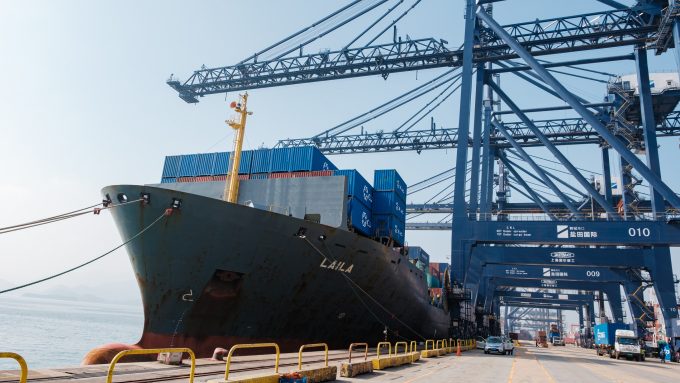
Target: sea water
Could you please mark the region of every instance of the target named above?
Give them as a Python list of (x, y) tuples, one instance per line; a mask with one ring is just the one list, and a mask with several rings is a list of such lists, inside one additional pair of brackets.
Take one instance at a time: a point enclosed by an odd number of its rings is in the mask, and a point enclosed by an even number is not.
[[(17, 352), (25, 358), (30, 369), (79, 366), (86, 352), (96, 347), (108, 343), (136, 343), (141, 336), (144, 318), (141, 304), (131, 305), (97, 302), (75, 301), (22, 296), (0, 297), (0, 352)], [(19, 368), (17, 363), (10, 359), (0, 359), (0, 370), (14, 370)]]

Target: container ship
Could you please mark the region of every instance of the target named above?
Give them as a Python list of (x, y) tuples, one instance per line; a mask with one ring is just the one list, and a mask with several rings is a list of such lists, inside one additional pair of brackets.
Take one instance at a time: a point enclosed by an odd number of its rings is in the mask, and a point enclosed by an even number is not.
[(210, 356), (216, 347), (227, 348), (237, 343), (277, 342), (283, 350), (297, 350), (301, 344), (325, 342), (332, 348), (346, 348), (352, 342), (376, 342), (384, 340), (423, 340), (447, 337), (451, 323), (446, 296), (449, 286), (449, 279), (445, 264), (430, 263), (428, 254), (422, 248), (405, 246), (405, 211), (406, 185), (396, 170), (375, 170), (372, 186), (357, 170), (338, 170), (315, 146), (240, 151), (238, 202), (231, 203), (224, 200), (226, 174), (231, 154), (227, 152), (166, 156), (161, 182), (157, 184), (107, 186), (102, 191), (103, 197), (116, 203), (143, 198), (143, 202), (110, 211), (124, 242), (131, 239), (170, 208), (172, 213), (126, 246), (140, 290), (144, 307), (144, 326), (141, 338), (134, 348), (190, 347), (201, 357)]

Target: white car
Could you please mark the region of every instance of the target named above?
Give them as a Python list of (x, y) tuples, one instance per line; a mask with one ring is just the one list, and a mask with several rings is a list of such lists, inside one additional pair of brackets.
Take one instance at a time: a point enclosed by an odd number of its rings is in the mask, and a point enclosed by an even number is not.
[(500, 337), (496, 336), (492, 336), (488, 338), (487, 337), (484, 352), (485, 354), (489, 354), (493, 352), (501, 354), (512, 354), (514, 347), (510, 340), (510, 345)]
[(478, 336), (476, 340), (476, 348), (479, 349), (485, 349), (486, 341), (486, 340), (484, 337), (480, 336)]

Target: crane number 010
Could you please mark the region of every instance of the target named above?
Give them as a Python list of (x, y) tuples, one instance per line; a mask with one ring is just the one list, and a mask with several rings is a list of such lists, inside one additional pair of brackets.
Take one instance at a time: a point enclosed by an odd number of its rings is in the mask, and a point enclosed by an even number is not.
[(650, 237), (651, 233), (650, 229), (648, 228), (628, 228), (628, 233), (630, 237)]

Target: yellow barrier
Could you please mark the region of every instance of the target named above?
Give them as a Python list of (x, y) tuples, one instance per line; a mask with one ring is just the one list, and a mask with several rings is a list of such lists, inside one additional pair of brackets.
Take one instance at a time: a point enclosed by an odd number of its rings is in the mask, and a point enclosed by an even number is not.
[(348, 362), (351, 363), (352, 355), (352, 351), (355, 346), (363, 346), (365, 347), (364, 358), (365, 362), (367, 360), (368, 352), (368, 344), (366, 343), (351, 343), (349, 347), (349, 358)]
[(408, 343), (404, 341), (400, 341), (395, 343), (394, 354), (392, 355), (396, 356), (398, 353), (399, 344), (404, 346), (404, 354), (406, 355), (408, 352)]
[(412, 352), (418, 351), (417, 350), (417, 343), (416, 341), (412, 341), (410, 342), (409, 351)]
[(258, 343), (254, 344), (238, 344), (231, 347), (228, 353), (224, 380), (228, 381), (229, 372), (230, 368), (231, 360), (233, 353), (238, 349), (245, 349), (260, 348), (271, 347), (275, 348), (276, 352), (275, 365), (275, 372), (278, 373), (279, 364), (280, 356), (280, 350), (278, 344), (274, 343)]
[(8, 358), (16, 360), (19, 365), (21, 370), (20, 383), (26, 383), (28, 374), (28, 368), (25, 359), (20, 355), (16, 353), (10, 352), (0, 352), (0, 358)]
[[(373, 361), (368, 361), (368, 343), (352, 343), (349, 347), (349, 359), (347, 363), (341, 363), (340, 377), (354, 377), (362, 374), (369, 373), (373, 372)], [(355, 347), (364, 346), (364, 361), (352, 363), (352, 352)]]
[(188, 348), (159, 348), (157, 349), (134, 349), (121, 351), (113, 358), (109, 365), (106, 382), (111, 383), (113, 379), (114, 369), (118, 361), (123, 357), (129, 355), (140, 355), (157, 354), (167, 352), (171, 353), (175, 352), (188, 353), (191, 359), (191, 367), (190, 371), (189, 382), (193, 383), (195, 371), (196, 360), (194, 352)]
[(377, 355), (377, 359), (380, 359), (380, 352), (381, 346), (386, 345), (388, 346), (388, 357), (392, 354), (391, 350), (392, 350), (390, 342), (379, 342), (377, 346), (377, 351), (376, 349)]
[(428, 349), (428, 344), (432, 344), (433, 349), (435, 348), (435, 344), (434, 340), (426, 340), (425, 344), (425, 348), (426, 352)]
[(448, 351), (446, 348), (446, 341), (444, 340), (437, 340), (435, 344), (435, 349), (439, 351), (439, 355), (444, 355), (448, 353)]
[[(435, 341), (433, 340), (426, 340), (425, 345), (425, 349), (421, 351), (421, 357), (423, 358), (427, 358), (436, 357), (440, 356), (440, 350), (435, 348)], [(432, 347), (432, 349), (429, 348), (430, 344)]]
[(298, 357), (298, 370), (302, 370), (302, 353), (305, 348), (316, 348), (323, 347), (325, 350), (325, 366), (328, 367), (328, 345), (325, 343), (319, 343), (315, 344), (306, 344), (301, 346), (299, 350)]

